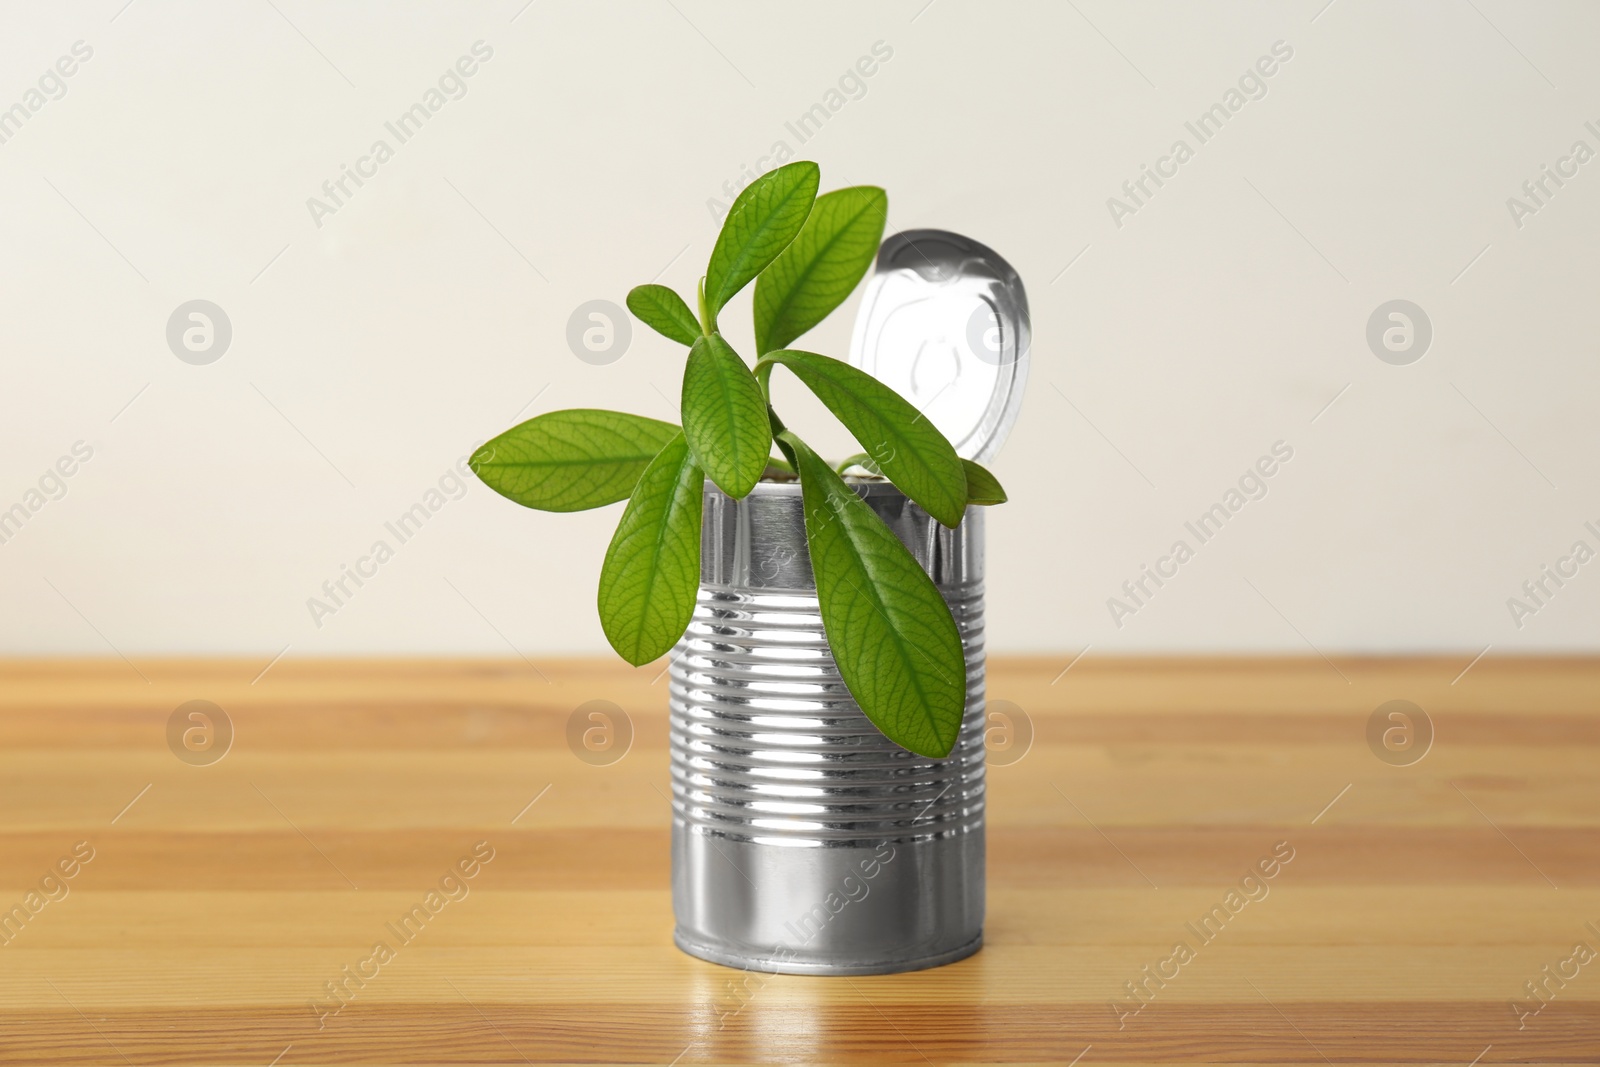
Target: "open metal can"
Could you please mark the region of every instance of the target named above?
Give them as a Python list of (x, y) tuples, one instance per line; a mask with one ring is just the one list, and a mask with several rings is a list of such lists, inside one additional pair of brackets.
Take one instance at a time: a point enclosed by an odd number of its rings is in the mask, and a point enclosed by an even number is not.
[(984, 622), (984, 509), (972, 506), (958, 529), (944, 528), (885, 480), (861, 479), (850, 482), (928, 572), (950, 606), (962, 637), (967, 663), (967, 705), (959, 739), (947, 759), (921, 757), (889, 741), (864, 715), (841, 680), (824, 633), (806, 544), (801, 489), (796, 483), (761, 482), (745, 500), (732, 500), (708, 482), (704, 500), (701, 584), (693, 620), (673, 656), (671, 672), (672, 871), (677, 945), (689, 954), (722, 964), (769, 972), (854, 975), (914, 970), (963, 959), (980, 948), (985, 907)]

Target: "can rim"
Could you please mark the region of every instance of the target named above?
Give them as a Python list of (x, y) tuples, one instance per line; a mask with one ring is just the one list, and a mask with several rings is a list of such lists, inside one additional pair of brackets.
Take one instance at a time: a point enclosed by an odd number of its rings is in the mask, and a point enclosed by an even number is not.
[[(841, 475), (845, 484), (860, 495), (883, 496), (896, 496), (907, 499), (906, 494), (886, 478), (854, 475)], [(747, 497), (756, 495), (769, 496), (802, 495), (803, 487), (798, 480), (781, 482), (760, 480)], [(705, 481), (706, 492), (733, 499), (720, 489), (710, 478)]]

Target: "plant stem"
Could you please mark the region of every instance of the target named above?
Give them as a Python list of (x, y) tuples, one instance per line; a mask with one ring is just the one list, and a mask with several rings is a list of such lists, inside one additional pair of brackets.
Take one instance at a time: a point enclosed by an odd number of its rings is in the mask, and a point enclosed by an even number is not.
[(716, 333), (716, 325), (708, 311), (708, 306), (706, 301), (705, 286), (706, 279), (703, 275), (698, 282), (698, 305), (700, 322), (704, 335), (710, 336)]
[(771, 402), (770, 387), (770, 377), (774, 363), (758, 360), (755, 369), (755, 375), (762, 391), (763, 397), (770, 407)]

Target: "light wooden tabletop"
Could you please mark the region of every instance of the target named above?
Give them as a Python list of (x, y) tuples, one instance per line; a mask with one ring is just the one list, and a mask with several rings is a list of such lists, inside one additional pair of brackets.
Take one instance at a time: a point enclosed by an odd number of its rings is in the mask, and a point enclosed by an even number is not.
[[(841, 979), (744, 974), (683, 956), (671, 945), (664, 678), (598, 661), (406, 662), (263, 662), (13, 662), (0, 666), (0, 1060), (0, 1064), (845, 1063), (1600, 1063), (1600, 922), (1600, 662), (1424, 660), (1115, 661), (1087, 657), (1062, 674), (1067, 661), (993, 661), (989, 694), (1036, 735), (1022, 758), (990, 768), (987, 946), (966, 962), (910, 975)], [(568, 746), (569, 717), (594, 699), (623, 708), (634, 733), (628, 752), (611, 764), (584, 762)], [(1369, 718), (1396, 698), (1417, 704), (1436, 734), (1424, 757), (1386, 710), (1369, 745)], [(226, 730), (183, 713), (168, 747), (174, 709), (197, 699), (220, 707), (234, 730), (230, 749), (214, 763)]]

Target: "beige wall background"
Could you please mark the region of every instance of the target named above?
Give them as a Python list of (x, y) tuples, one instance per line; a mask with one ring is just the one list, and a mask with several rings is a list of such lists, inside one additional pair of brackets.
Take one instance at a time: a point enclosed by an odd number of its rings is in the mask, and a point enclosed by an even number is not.
[[(604, 405), (672, 419), (681, 353), (640, 326), (614, 363), (580, 360), (566, 341), (574, 310), (654, 278), (690, 293), (718, 230), (712, 211), (780, 144), (823, 165), (823, 188), (874, 182), (890, 191), (890, 228), (951, 228), (993, 245), (1021, 271), (1033, 300), (1034, 366), (1020, 422), (995, 466), (1014, 502), (990, 513), (990, 640), (995, 650), (1077, 653), (1453, 650), (1463, 656), (1600, 647), (1600, 565), (1574, 546), (1600, 549), (1595, 236), (1600, 218), (1600, 6), (1484, 0), (1200, 4), (892, 2), (777, 5), (678, 0), (421, 4), (108, 2), (8, 6), (0, 42), (0, 275), (6, 388), (0, 392), (0, 509), (19, 505), (0, 550), (0, 651), (11, 654), (283, 653), (603, 653), (592, 597), (601, 556), (620, 508), (566, 517), (526, 512), (451, 473), (478, 441), (542, 410)], [(221, 308), (232, 337), (212, 363), (183, 362), (168, 344), (168, 318), (193, 299)], [(1368, 318), (1394, 299), (1422, 309), (1432, 341), (1382, 361), (1368, 341)], [(1204, 545), (1184, 529), (1276, 446), (1293, 453)], [(331, 614), (315, 620), (307, 602), (382, 539), (394, 554)], [(1182, 539), (1194, 555), (1137, 603), (1122, 590)], [(790, 389), (796, 424), (839, 454), (848, 442)], [(805, 343), (844, 356), (855, 302)], [(403, 544), (385, 525), (419, 502), (439, 505)], [(439, 105), (403, 143), (385, 126), (418, 103)], [(788, 124), (821, 103), (829, 117), (803, 144)], [(1186, 126), (1220, 103), (1228, 121), (1203, 141)], [(322, 188), (350, 167), (369, 174), (335, 203)], [(748, 339), (748, 296), (724, 318)], [(848, 76), (878, 50), (871, 77)]]

